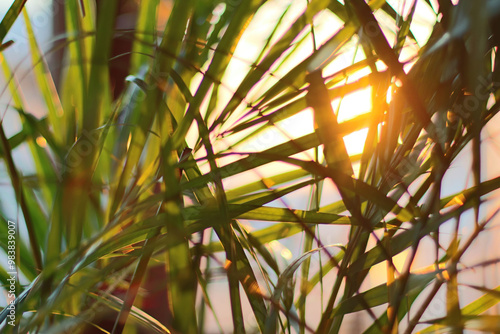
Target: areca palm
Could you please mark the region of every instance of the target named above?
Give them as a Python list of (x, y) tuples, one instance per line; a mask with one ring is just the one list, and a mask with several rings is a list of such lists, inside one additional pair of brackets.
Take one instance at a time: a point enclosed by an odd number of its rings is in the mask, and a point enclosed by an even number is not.
[[(2, 228), (7, 232), (7, 220), (16, 220), (28, 231), (17, 236), (17, 267), (27, 285), (18, 287), (15, 324), (22, 331), (64, 332), (100, 330), (104, 332), (206, 332), (211, 318), (219, 331), (298, 332), (338, 332), (346, 328), (345, 316), (359, 311), (372, 325), (361, 329), (367, 332), (413, 332), (417, 325), (427, 331), (498, 330), (498, 316), (483, 313), (492, 310), (498, 299), (497, 287), (463, 282), (469, 268), (491, 266), (497, 261), (462, 263), (463, 257), (476, 252), (474, 244), (495, 221), (495, 214), (481, 210), (485, 201), (500, 187), (500, 179), (484, 173), (484, 133), (498, 112), (496, 54), (499, 32), (494, 19), (500, 12), (500, 6), (494, 1), (475, 2), (413, 1), (401, 7), (397, 2), (352, 0), (346, 2), (313, 0), (299, 4), (257, 0), (223, 1), (195, 0), (164, 2), (153, 0), (138, 3), (135, 30), (115, 30), (117, 0), (66, 2), (64, 41), (42, 53), (30, 26), (29, 13), (24, 12), (37, 86), (46, 104), (46, 115), (38, 119), (27, 109), (12, 69), (3, 61), (12, 99), (7, 112), (17, 112), (23, 129), (10, 137), (0, 128), (1, 155), (21, 213), (18, 220), (4, 214)], [(470, 152), (472, 184), (449, 194), (445, 179), (466, 152)], [(371, 101), (370, 112), (360, 113), (344, 108), (343, 99), (364, 90)], [(60, 84), (55, 83), (44, 58), (61, 48), (65, 50)], [(123, 56), (131, 58), (123, 92), (119, 90), (109, 69)], [(6, 54), (11, 46), (4, 38), (26, 1), (15, 1), (0, 30)], [(32, 175), (23, 174), (23, 162), (12, 153), (27, 146), (37, 171)], [(435, 25), (428, 28), (430, 37), (416, 35), (420, 12), (431, 13)], [(112, 56), (112, 40), (118, 36), (133, 41), (130, 53)], [(361, 154), (351, 154), (345, 136), (364, 132)], [(247, 36), (265, 22), (267, 12), (277, 16), (252, 46)], [(299, 117), (314, 124), (303, 136), (287, 131)], [(429, 314), (429, 306), (444, 289), (446, 309), (442, 314)], [(482, 294), (479, 298), (463, 306), (462, 286)], [(380, 272), (380, 264), (385, 264), (383, 284), (370, 284), (370, 276)], [(229, 305), (230, 323), (222, 322), (221, 304)], [(165, 28), (160, 25), (159, 7), (169, 11)], [(320, 303), (320, 317), (312, 317), (311, 303)], [(7, 266), (0, 271), (2, 283), (9, 286)], [(313, 299), (314, 290), (320, 290), (321, 300)], [(4, 331), (14, 329), (6, 322)]]

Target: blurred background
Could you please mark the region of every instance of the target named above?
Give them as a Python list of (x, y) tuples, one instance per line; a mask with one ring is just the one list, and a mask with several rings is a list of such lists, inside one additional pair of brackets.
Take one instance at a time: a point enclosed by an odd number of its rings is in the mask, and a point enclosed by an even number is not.
[[(281, 15), (287, 10), (279, 27), (283, 32), (306, 8), (308, 1), (270, 0), (262, 7), (246, 30), (231, 62), (220, 91), (221, 106), (230, 98), (252, 64)], [(7, 86), (9, 80), (15, 80), (21, 88), (27, 104), (27, 111), (38, 118), (46, 115), (46, 109), (37, 87), (24, 22), (20, 16), (5, 40), (13, 40), (14, 44), (4, 52), (5, 59), (14, 70), (15, 78), (0, 77), (0, 106), (7, 138), (20, 131), (22, 126), (18, 114), (10, 108), (11, 100)], [(29, 0), (26, 7), (41, 49), (45, 55), (57, 87), (65, 63), (62, 52), (65, 39), (63, 1)], [(113, 58), (110, 72), (116, 96), (124, 89), (127, 63), (132, 41), (130, 32), (135, 26), (137, 3), (133, 0), (121, 0), (116, 26), (117, 32), (112, 52)], [(260, 151), (313, 132), (314, 128), (311, 110), (306, 110), (275, 125), (243, 145), (234, 148), (242, 152)], [(420, 48), (428, 40), (437, 19), (437, 1), (419, 1), (411, 28), (418, 44), (406, 44), (400, 57), (409, 71)], [(303, 43), (298, 51), (272, 74), (278, 78), (305, 58), (343, 25), (342, 21), (327, 11), (315, 17), (314, 44)], [(500, 175), (500, 124), (498, 117), (483, 130), (483, 176), (485, 180)], [(491, 223), (487, 233), (483, 233), (477, 238), (474, 250), (463, 258), (463, 266), (500, 258), (498, 219)], [(469, 187), (472, 183), (470, 149), (465, 149), (445, 176), (441, 197), (456, 193)], [(344, 122), (371, 111), (371, 89), (362, 89), (332, 102), (333, 109), (338, 111), (339, 122)], [(22, 234), (26, 234), (22, 219), (14, 200), (14, 194), (4, 162), (0, 160), (0, 201), (3, 211), (20, 224)], [(324, 277), (324, 285), (315, 287), (307, 301), (308, 322), (317, 325), (326, 301), (322, 296), (328, 296), (335, 277), (333, 271)], [(460, 277), (461, 282), (490, 286), (499, 286), (499, 265), (493, 264), (464, 271)], [(302, 233), (292, 237), (269, 244), (281, 257), (278, 262), (283, 268), (302, 253)], [(350, 42), (351, 46), (325, 69), (326, 74), (333, 73), (365, 57), (354, 37)], [(269, 204), (275, 207), (288, 207), (307, 210), (310, 205), (308, 200), (311, 189), (303, 189)], [(348, 227), (320, 225), (318, 234), (325, 245), (347, 242)], [(283, 163), (272, 163), (246, 173), (243, 178), (244, 182), (261, 179), (293, 168)], [(424, 238), (413, 267), (424, 268), (433, 264), (435, 248), (432, 238)], [(13, 151), (14, 158), (23, 175), (28, 176), (35, 172), (28, 148), (23, 144)], [(429, 319), (446, 315), (446, 293), (444, 285), (422, 318)], [(343, 333), (359, 333), (371, 324), (370, 317), (364, 313), (355, 313), (346, 317), (349, 324)], [(361, 154), (368, 128), (348, 135), (344, 138), (349, 155)], [(212, 300), (229, 300), (225, 278), (222, 274), (219, 282), (215, 275), (209, 287), (209, 293), (217, 297)], [(373, 287), (386, 281), (386, 264), (382, 263), (372, 270), (363, 288)], [(230, 303), (213, 303), (214, 308), (224, 329), (230, 332), (232, 327), (231, 318), (223, 316), (230, 313)], [(335, 187), (328, 179), (323, 185), (321, 207), (340, 199)], [(394, 21), (385, 19), (382, 12), (378, 17), (389, 42), (394, 43), (396, 36)], [(159, 11), (158, 30), (162, 29), (169, 17), (172, 1), (164, 0)], [(462, 217), (460, 234), (465, 237), (472, 233), (473, 215), (471, 211)], [(410, 10), (412, 1), (393, 0), (387, 2), (403, 16)], [(493, 195), (490, 202), (479, 213), (483, 219), (499, 206), (498, 195)], [(461, 296), (463, 306), (479, 297), (482, 293), (466, 289)], [(442, 225), (440, 237), (443, 244), (451, 236), (454, 226), (452, 222)], [(233, 189), (241, 185), (242, 175), (224, 180), (225, 189)], [(249, 230), (271, 225), (263, 222), (242, 221)], [(312, 258), (311, 272), (316, 272), (324, 259), (315, 254)], [(394, 259), (396, 267), (402, 268), (408, 252), (403, 252)], [(12, 1), (0, 1), (0, 17), (4, 16)], [(213, 317), (207, 314), (208, 328), (217, 333), (218, 328)], [(346, 82), (354, 82), (368, 73), (368, 68), (349, 78)], [(225, 4), (212, 13), (211, 19), (216, 21), (224, 10)], [(297, 156), (312, 158), (315, 150), (309, 150)], [(217, 145), (229, 147), (235, 143), (220, 140)], [(254, 320), (251, 312), (243, 312), (250, 315), (246, 322), (251, 325)], [(381, 71), (385, 65), (379, 61), (377, 65)], [(195, 89), (198, 82), (194, 80), (191, 89)], [(228, 157), (225, 162), (233, 161), (237, 158)], [(270, 77), (267, 88), (274, 82)], [(194, 140), (194, 134), (186, 140)], [(40, 140), (39, 146), (47, 144)], [(490, 312), (500, 311), (498, 307)], [(248, 303), (243, 306), (250, 309)]]

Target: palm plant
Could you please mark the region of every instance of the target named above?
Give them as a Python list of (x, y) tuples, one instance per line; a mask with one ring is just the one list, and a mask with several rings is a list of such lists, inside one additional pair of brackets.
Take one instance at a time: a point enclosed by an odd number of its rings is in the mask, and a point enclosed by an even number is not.
[[(12, 101), (5, 111), (18, 113), (23, 129), (11, 137), (5, 134), (5, 121), (0, 128), (1, 157), (19, 208), (20, 217), (9, 217), (2, 206), (2, 235), (8, 235), (9, 221), (18, 221), (15, 258), (19, 276), (16, 284), (15, 317), (11, 327), (8, 306), (2, 310), (3, 332), (205, 333), (209, 322), (215, 323), (215, 331), (256, 332), (336, 333), (345, 330), (349, 314), (362, 314), (372, 325), (356, 329), (367, 333), (424, 332), (500, 331), (500, 318), (494, 314), (500, 287), (463, 280), (474, 269), (493, 267), (499, 259), (463, 261), (464, 257), (477, 254), (477, 243), (495, 223), (496, 212), (484, 208), (500, 185), (500, 180), (484, 172), (486, 132), (498, 110), (498, 75), (496, 52), (500, 42), (500, 30), (495, 18), (500, 12), (496, 1), (411, 1), (405, 6), (378, 0), (311, 0), (284, 6), (277, 1), (245, 0), (193, 0), (165, 2), (154, 0), (138, 2), (135, 30), (115, 30), (118, 1), (66, 1), (64, 40), (42, 53), (22, 0), (15, 0), (0, 25), (0, 35), (6, 54), (13, 44), (4, 38), (18, 15), (25, 19), (36, 82), (47, 109), (44, 117), (35, 117), (27, 108), (16, 72), (1, 58)], [(342, 120), (343, 99), (362, 90), (369, 91), (370, 111)], [(461, 178), (471, 177), (473, 184), (450, 193), (444, 181), (463, 157), (470, 157), (470, 173), (462, 171)], [(263, 22), (266, 13), (278, 14), (262, 40), (249, 49), (247, 36)], [(124, 91), (117, 89), (111, 69), (122, 57), (131, 57)], [(60, 83), (54, 81), (45, 58), (61, 50), (65, 51)], [(419, 10), (432, 14), (431, 37), (415, 36)], [(314, 120), (314, 128), (302, 135), (286, 132), (296, 118)], [(351, 154), (343, 139), (364, 130), (362, 153)], [(27, 146), (36, 173), (26, 174), (14, 152)], [(112, 56), (112, 40), (118, 36), (132, 42), (131, 52)], [(441, 314), (432, 314), (429, 307), (443, 291), (445, 308)], [(7, 260), (0, 267), (0, 280), (9, 290), (11, 276)], [(380, 271), (385, 264), (383, 283), (371, 284), (371, 276)], [(480, 293), (477, 299), (463, 303), (470, 297), (462, 288)], [(159, 8), (169, 12), (164, 28)], [(9, 254), (7, 238), (0, 245)], [(231, 314), (229, 323), (222, 320), (225, 313)]]

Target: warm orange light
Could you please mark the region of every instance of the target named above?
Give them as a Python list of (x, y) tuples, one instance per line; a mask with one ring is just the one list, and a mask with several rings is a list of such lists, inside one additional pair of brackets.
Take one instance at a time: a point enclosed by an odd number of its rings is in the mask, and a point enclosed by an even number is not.
[(232, 265), (232, 261), (231, 261), (227, 259), (226, 260), (224, 265), (224, 269), (227, 270), (228, 270), (231, 265)]
[[(371, 111), (372, 107), (371, 100), (371, 86), (354, 92), (344, 97), (340, 102), (340, 108), (338, 118), (339, 123), (344, 122)], [(350, 156), (359, 154), (363, 152), (364, 146), (368, 132), (367, 128), (350, 133), (344, 137), (344, 141), (347, 151)], [(338, 101), (334, 101), (331, 105), (335, 108), (338, 108)]]
[(131, 135), (132, 136), (130, 132), (127, 142), (126, 147), (127, 147), (127, 151), (128, 151), (130, 147), (132, 137), (131, 139)]
[(40, 136), (36, 138), (36, 141), (37, 145), (43, 148), (45, 148), (47, 146), (47, 142), (45, 138), (41, 136)]
[(465, 203), (466, 199), (464, 195), (462, 194), (458, 194), (460, 195), (455, 196), (452, 200), (445, 205), (445, 208), (448, 207), (455, 205), (459, 205), (461, 206)]

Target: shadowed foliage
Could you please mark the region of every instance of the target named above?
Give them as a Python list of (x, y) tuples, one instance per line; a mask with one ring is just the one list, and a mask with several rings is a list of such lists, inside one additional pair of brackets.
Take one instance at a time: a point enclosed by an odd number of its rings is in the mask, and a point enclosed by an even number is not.
[[(6, 84), (1, 96), (10, 101), (4, 107), (0, 132), (0, 162), (6, 172), (2, 182), (16, 198), (1, 203), (0, 246), (9, 257), (11, 221), (18, 225), (15, 241), (16, 291), (14, 318), (6, 306), (1, 312), (2, 333), (201, 333), (212, 332), (315, 333), (363, 332), (367, 333), (500, 331), (498, 282), (483, 279), (499, 258), (477, 256), (487, 230), (493, 237), (496, 224), (495, 198), (500, 182), (485, 167), (493, 139), (488, 137), (499, 108), (499, 72), (496, 54), (500, 43), (500, 2), (491, 0), (429, 1), (333, 0), (283, 1), (229, 0), (68, 1), (57, 7), (60, 33), (49, 47), (40, 45), (34, 33), (36, 23), (24, 6), (26, 1), (15, 0), (0, 24), (1, 62)], [(7, 35), (15, 20), (24, 20), (29, 48), (30, 72), (43, 106), (36, 113), (28, 107), (33, 88), (10, 63), (18, 42)], [(8, 293), (12, 269), (6, 257), (0, 264), (0, 280)], [(4, 114), (13, 113), (22, 129), (12, 135)], [(360, 105), (343, 103), (353, 96), (369, 105), (369, 111), (359, 112)], [(353, 154), (347, 138), (356, 134), (361, 150)], [(430, 308), (434, 302), (443, 305), (441, 313)], [(359, 321), (348, 322), (353, 312)]]

